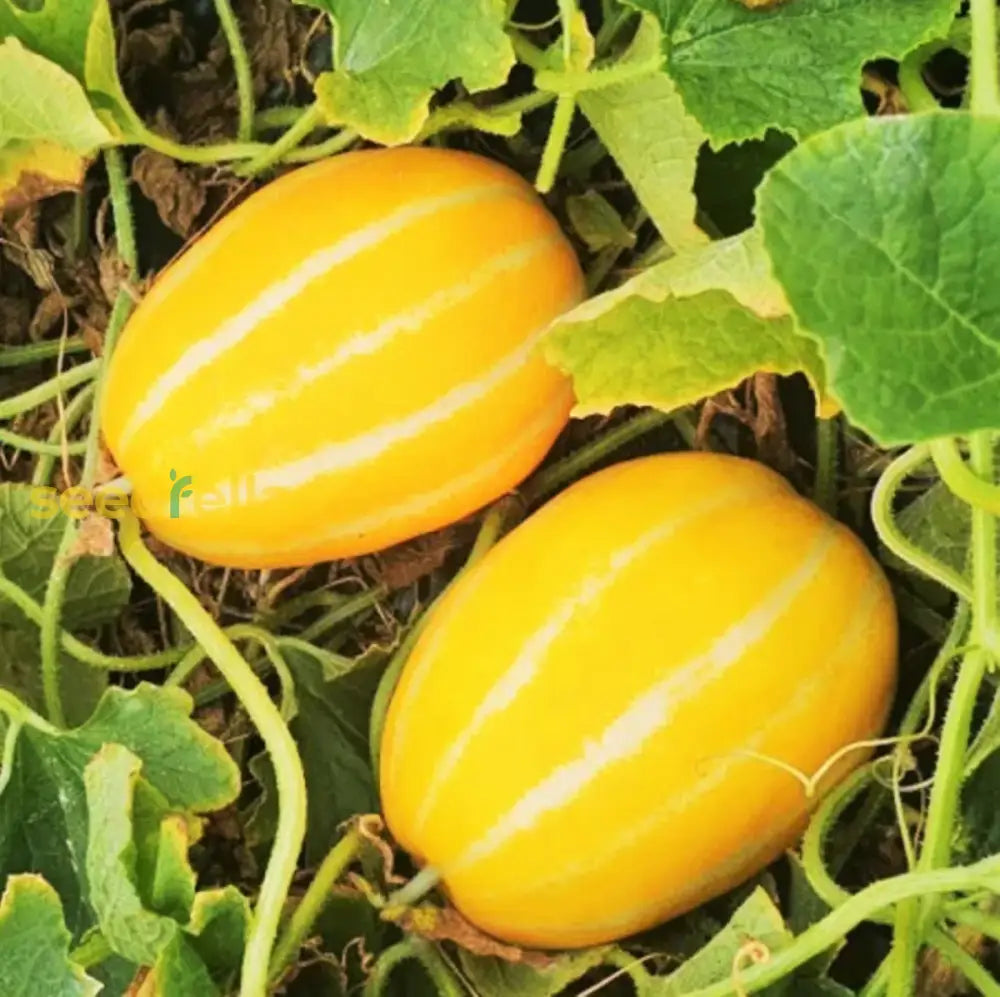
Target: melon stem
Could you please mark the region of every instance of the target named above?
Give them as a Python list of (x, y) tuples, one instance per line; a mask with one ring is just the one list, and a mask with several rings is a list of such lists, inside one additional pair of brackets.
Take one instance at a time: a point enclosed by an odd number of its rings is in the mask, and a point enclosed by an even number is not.
[(439, 884), (441, 877), (440, 871), (432, 866), (427, 866), (422, 869), (407, 883), (389, 896), (387, 906), (394, 907), (398, 906), (407, 907), (411, 906), (422, 899)]

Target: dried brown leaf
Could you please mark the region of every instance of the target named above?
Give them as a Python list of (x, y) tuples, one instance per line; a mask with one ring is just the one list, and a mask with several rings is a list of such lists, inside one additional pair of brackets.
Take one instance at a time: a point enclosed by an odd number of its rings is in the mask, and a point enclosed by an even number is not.
[(132, 165), (132, 175), (143, 194), (155, 205), (158, 215), (165, 225), (183, 238), (192, 234), (198, 218), (205, 206), (207, 197), (204, 182), (197, 172), (156, 151), (145, 148), (135, 158)]
[(84, 556), (109, 557), (115, 552), (114, 533), (111, 520), (104, 516), (93, 514), (81, 521), (77, 529), (75, 538), (67, 553), (67, 557), (72, 561)]
[(443, 908), (430, 905), (422, 905), (405, 909), (400, 913), (388, 910), (384, 913), (406, 931), (433, 941), (449, 941), (478, 956), (498, 958), (506, 962), (523, 964), (543, 969), (553, 962), (551, 958), (543, 954), (501, 942), (482, 932), (452, 907)]

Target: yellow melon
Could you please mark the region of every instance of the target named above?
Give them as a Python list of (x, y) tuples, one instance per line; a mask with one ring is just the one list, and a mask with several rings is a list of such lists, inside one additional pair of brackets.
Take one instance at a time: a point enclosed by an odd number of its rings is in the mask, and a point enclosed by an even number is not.
[[(796, 840), (815, 801), (784, 765), (810, 776), (838, 751), (881, 732), (894, 690), (897, 651), (896, 616), (889, 586), (878, 565), (852, 533), (795, 493), (782, 478), (757, 463), (719, 455), (679, 453), (623, 463), (578, 482), (512, 532), (444, 596), (413, 651), (391, 702), (382, 743), (380, 780), (387, 826), (418, 862), (435, 868), (458, 908), (479, 927), (505, 940), (532, 946), (560, 948), (595, 944), (644, 929), (696, 906), (756, 873)], [(835, 780), (867, 756), (864, 748), (850, 751), (830, 771)]]
[(489, 159), (454, 151), (404, 148), (350, 153), (293, 172), (262, 189), (239, 206), (161, 275), (130, 321), (112, 360), (102, 414), (106, 444), (133, 488), (135, 508), (161, 540), (207, 561), (241, 567), (291, 566), (376, 550), (459, 519), (513, 487), (537, 465), (567, 420), (573, 397), (567, 379), (546, 364), (537, 346), (548, 323), (584, 295), (583, 278), (571, 247), (540, 200), (520, 177)]

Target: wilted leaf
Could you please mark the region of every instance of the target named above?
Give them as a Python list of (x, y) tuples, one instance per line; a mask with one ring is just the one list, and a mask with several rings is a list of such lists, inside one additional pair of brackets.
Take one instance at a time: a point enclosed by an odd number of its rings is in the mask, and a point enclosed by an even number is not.
[(19, 875), (8, 878), (0, 905), (0, 994), (38, 994), (47, 997), (93, 997), (101, 988), (99, 983), (69, 960), (71, 936), (66, 927), (59, 898), (54, 889), (40, 876)]
[(309, 0), (314, 5), (330, 14), (336, 25), (335, 71), (322, 74), (316, 82), (316, 95), (329, 123), (354, 128), (367, 138), (389, 146), (413, 140), (428, 117), (430, 96), (449, 82), (460, 78), (468, 90), (475, 92), (503, 85), (514, 62), (513, 49), (504, 31), (505, 7), (503, 0), (464, 0), (460, 3), (443, 4), (427, 0)]
[(547, 345), (549, 358), (573, 377), (579, 415), (608, 411), (621, 404), (652, 405), (669, 411), (733, 386), (758, 370), (784, 374), (805, 371), (815, 386), (824, 384), (824, 366), (815, 344), (797, 332), (779, 286), (769, 276), (767, 259), (755, 231), (668, 259), (616, 290), (600, 296), (574, 310), (553, 326)]

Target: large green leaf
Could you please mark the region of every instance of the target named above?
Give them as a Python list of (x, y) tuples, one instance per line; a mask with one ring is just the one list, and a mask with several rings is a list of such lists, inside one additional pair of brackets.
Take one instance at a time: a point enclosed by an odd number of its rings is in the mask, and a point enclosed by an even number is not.
[(52, 736), (27, 728), (19, 739), (11, 780), (0, 800), (0, 876), (23, 871), (39, 872), (57, 888), (65, 906), (67, 923), (77, 936), (93, 923), (85, 866), (89, 824), (83, 777), (88, 762), (108, 742), (123, 745), (143, 761), (143, 778), (178, 812), (206, 813), (232, 803), (239, 790), (239, 772), (224, 748), (190, 719), (191, 700), (183, 691), (144, 684), (131, 691), (116, 688), (108, 689), (90, 720), (79, 729)]
[[(601, 139), (622, 170), (666, 242), (677, 251), (706, 242), (706, 236), (695, 224), (696, 203), (693, 190), (698, 151), (706, 138), (701, 126), (688, 114), (670, 77), (663, 71), (648, 76), (580, 94), (579, 104)], [(622, 62), (648, 62), (661, 46), (661, 33), (654, 18), (644, 18), (633, 44)]]
[(768, 127), (776, 127), (799, 137), (818, 132), (863, 114), (859, 83), (863, 63), (879, 57), (900, 58), (924, 42), (946, 34), (958, 5), (955, 0), (788, 0), (769, 9), (752, 9), (737, 0), (628, 0), (634, 6), (656, 15), (664, 31), (664, 49), (671, 74), (689, 111), (698, 119), (716, 145), (763, 135)]
[(428, 0), (308, 0), (313, 5), (329, 13), (336, 25), (335, 71), (322, 74), (316, 82), (317, 97), (328, 121), (359, 130), (365, 137), (383, 144), (399, 144), (413, 139), (427, 119), (432, 94), (452, 80), (461, 79), (471, 92), (496, 87), (504, 82), (514, 62), (513, 48), (504, 32), (505, 10), (504, 0), (472, 0), (443, 4)]
[[(0, 573), (23, 588), (37, 601), (42, 601), (66, 522), (62, 514), (46, 515), (49, 505), (38, 501), (31, 487), (14, 484), (0, 484)], [(62, 616), (63, 625), (71, 630), (94, 627), (114, 620), (129, 600), (131, 585), (128, 570), (119, 556), (102, 557), (82, 556), (75, 561), (70, 570)], [(28, 624), (18, 610), (0, 600), (0, 625)]]
[(1000, 121), (963, 114), (942, 112), (891, 119), (867, 119), (845, 125), (803, 143), (776, 166), (761, 189), (759, 211), (774, 269), (802, 326), (819, 339), (827, 359), (830, 387), (852, 420), (885, 445), (1000, 427), (1000, 287), (994, 276), (1000, 267), (1000, 194), (994, 181), (1000, 170)]
[(64, 922), (59, 898), (54, 889), (39, 876), (20, 875), (9, 877), (0, 903), (0, 993), (5, 995), (36, 994), (46, 997), (93, 997), (101, 988), (99, 983), (88, 976), (68, 959), (71, 936)]
[(578, 414), (605, 412), (621, 404), (652, 405), (669, 411), (735, 385), (758, 370), (787, 374), (804, 370), (816, 386), (824, 382), (823, 362), (813, 342), (797, 332), (779, 286), (770, 277), (767, 258), (755, 231), (670, 258), (619, 288), (586, 303), (554, 324), (546, 345), (550, 359), (573, 376)]

